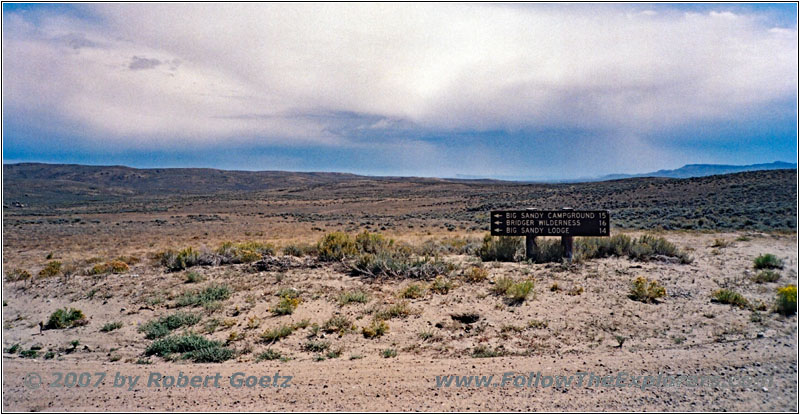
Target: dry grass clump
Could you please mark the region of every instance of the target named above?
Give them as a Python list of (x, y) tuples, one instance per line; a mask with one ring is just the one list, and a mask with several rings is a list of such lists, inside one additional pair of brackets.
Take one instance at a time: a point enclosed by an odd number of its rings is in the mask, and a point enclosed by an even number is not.
[(325, 322), (321, 328), (325, 333), (337, 333), (340, 335), (342, 335), (355, 328), (354, 327), (351, 321), (345, 316), (337, 315), (339, 316), (334, 316)]
[(58, 275), (61, 270), (62, 264), (60, 261), (49, 261), (42, 270), (39, 271), (38, 276), (42, 278), (52, 277)]
[(202, 306), (206, 307), (215, 302), (228, 299), (232, 293), (232, 291), (227, 285), (221, 284), (212, 284), (201, 290), (190, 290), (183, 293), (177, 300), (176, 304), (178, 307), (189, 306)]
[(89, 275), (119, 274), (129, 271), (129, 267), (127, 263), (123, 261), (119, 260), (114, 260), (103, 263), (96, 264), (88, 271)]
[(412, 312), (407, 302), (403, 301), (377, 312), (375, 317), (381, 320), (386, 320), (394, 318), (404, 318), (412, 314)]
[(345, 292), (340, 295), (338, 299), (339, 305), (342, 306), (352, 303), (367, 303), (369, 300), (369, 295), (365, 292), (358, 290)]
[(250, 263), (260, 260), (264, 255), (275, 255), (275, 248), (273, 244), (250, 241), (241, 243), (225, 242), (217, 249), (217, 253), (221, 258), (221, 264), (229, 264)]
[(284, 247), (282, 251), (283, 254), (286, 255), (298, 257), (310, 256), (314, 256), (318, 255), (317, 248), (315, 245), (303, 244), (291, 244)]
[(366, 338), (374, 338), (382, 336), (389, 331), (389, 326), (384, 320), (375, 318), (377, 319), (372, 320), (370, 324), (362, 328), (362, 335)]
[(484, 261), (489, 261), (512, 262), (516, 260), (518, 252), (523, 248), (522, 237), (506, 237), (502, 236), (496, 237), (487, 234), (484, 238), (481, 246), (477, 249), (476, 254)]
[(489, 274), (487, 269), (478, 266), (474, 266), (467, 269), (464, 273), (464, 281), (471, 283), (478, 283), (483, 281), (487, 279)]
[(268, 330), (261, 334), (261, 339), (266, 342), (271, 343), (275, 342), (290, 335), (295, 331), (295, 327), (291, 325), (282, 325), (276, 328)]
[(526, 300), (534, 289), (534, 281), (528, 280), (517, 282), (508, 277), (500, 277), (495, 281), (494, 285), (490, 288), (490, 292), (499, 296), (505, 296), (510, 305), (520, 304)]
[(18, 268), (14, 269), (6, 273), (6, 280), (10, 282), (24, 281), (29, 280), (33, 277), (31, 275), (29, 271)]
[(776, 282), (780, 279), (781, 275), (777, 272), (770, 270), (762, 270), (752, 278), (754, 282), (759, 283), (771, 283)]
[(677, 258), (681, 263), (687, 264), (692, 262), (692, 258), (685, 252), (681, 250), (675, 245), (664, 238), (646, 234), (638, 238), (633, 239), (626, 235), (622, 234), (606, 238), (580, 238), (576, 240), (575, 247), (578, 256), (583, 259), (600, 258), (612, 256), (626, 256), (632, 259), (641, 260), (650, 260), (657, 256)]
[(440, 276), (435, 278), (433, 282), (430, 284), (429, 289), (431, 292), (444, 295), (447, 294), (454, 288), (454, 284), (449, 280)]
[(748, 300), (742, 295), (737, 292), (727, 289), (721, 289), (716, 291), (712, 295), (712, 301), (717, 302), (723, 304), (729, 304), (741, 308), (748, 308), (750, 305)]
[(425, 287), (419, 284), (414, 283), (409, 285), (398, 294), (400, 298), (412, 299), (416, 299), (424, 297), (426, 292)]
[(658, 299), (666, 295), (666, 292), (664, 287), (658, 284), (656, 280), (650, 281), (642, 276), (639, 276), (632, 282), (629, 297), (634, 300), (646, 303), (656, 303)]
[(178, 271), (197, 265), (199, 260), (200, 254), (191, 247), (187, 247), (187, 248), (177, 251), (170, 249), (157, 254), (156, 256), (161, 265), (165, 266), (169, 271), (173, 272)]

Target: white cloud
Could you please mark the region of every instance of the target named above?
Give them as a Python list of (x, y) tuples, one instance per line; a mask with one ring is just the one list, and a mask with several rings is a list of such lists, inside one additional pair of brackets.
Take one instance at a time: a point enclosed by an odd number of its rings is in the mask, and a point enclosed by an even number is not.
[(463, 4), (113, 4), (85, 6), (101, 17), (99, 23), (45, 14), (35, 24), (14, 13), (4, 14), (3, 75), (5, 106), (77, 123), (96, 135), (130, 146), (176, 143), (211, 143), (219, 140), (341, 144), (348, 139), (336, 130), (337, 121), (314, 114), (363, 114), (371, 118), (360, 129), (414, 124), (421, 129), (456, 131), (561, 127), (599, 129), (635, 135), (699, 120), (735, 118), (744, 110), (795, 96), (797, 85), (797, 28), (764, 27), (755, 17), (728, 12), (684, 13), (647, 11), (632, 14), (620, 8), (527, 7)]

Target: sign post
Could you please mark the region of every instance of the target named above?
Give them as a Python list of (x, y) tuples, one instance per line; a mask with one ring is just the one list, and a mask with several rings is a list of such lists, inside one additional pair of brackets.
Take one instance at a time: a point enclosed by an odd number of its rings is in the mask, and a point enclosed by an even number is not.
[(532, 259), (536, 247), (535, 236), (560, 236), (566, 258), (572, 260), (573, 242), (573, 236), (610, 236), (610, 216), (608, 211), (602, 210), (581, 211), (565, 208), (561, 210), (514, 210), (490, 211), (491, 236), (526, 236), (526, 258)]
[[(561, 244), (564, 252), (564, 256), (571, 262), (573, 255), (573, 238), (570, 234), (569, 236), (561, 236)], [(573, 208), (566, 207), (561, 210), (571, 211)]]
[[(536, 236), (528, 234), (524, 237), (526, 238), (525, 242), (526, 246), (526, 259), (533, 259), (536, 247), (536, 242), (535, 240)], [(529, 208), (526, 210), (530, 211), (534, 210), (533, 208)]]

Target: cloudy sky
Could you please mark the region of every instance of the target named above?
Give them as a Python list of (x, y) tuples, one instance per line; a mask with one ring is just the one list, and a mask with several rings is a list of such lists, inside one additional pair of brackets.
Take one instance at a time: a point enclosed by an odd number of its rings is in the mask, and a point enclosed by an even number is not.
[(27, 5), (3, 4), (2, 77), (4, 162), (34, 161), (162, 167), (194, 166), (254, 170), (341, 171), (375, 175), (470, 176), (554, 179), (650, 171), (693, 163), (746, 164), (797, 159), (798, 36), (795, 4), (587, 4), (121, 4)]

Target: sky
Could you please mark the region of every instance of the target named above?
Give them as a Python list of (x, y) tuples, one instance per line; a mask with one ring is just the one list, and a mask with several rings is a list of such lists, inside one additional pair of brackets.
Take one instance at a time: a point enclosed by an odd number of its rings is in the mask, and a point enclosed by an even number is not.
[(642, 173), (695, 163), (744, 164), (797, 160), (798, 40), (796, 4), (630, 4), (469, 4), (195, 3), (25, 4), (3, 3), (2, 24), (3, 161), (125, 165), (136, 167), (207, 167), (241, 170), (333, 171), (372, 175), (536, 179), (574, 179), (614, 173)]

